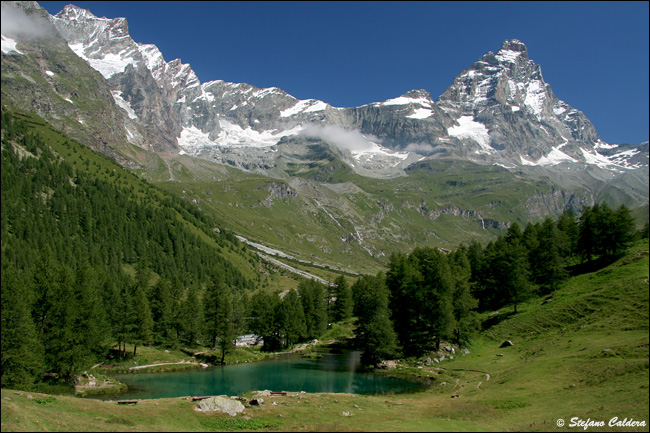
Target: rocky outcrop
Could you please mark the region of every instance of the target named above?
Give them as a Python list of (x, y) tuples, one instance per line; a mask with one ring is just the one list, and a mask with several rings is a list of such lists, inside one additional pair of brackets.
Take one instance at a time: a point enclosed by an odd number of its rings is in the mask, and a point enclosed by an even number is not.
[(272, 206), (275, 200), (280, 200), (284, 199), (293, 198), (297, 195), (296, 191), (284, 183), (274, 182), (268, 182), (265, 187), (259, 189), (265, 189), (270, 193), (265, 199), (261, 201), (261, 204), (268, 207)]
[(216, 396), (201, 400), (196, 406), (194, 410), (204, 412), (223, 412), (233, 417), (244, 411), (245, 407), (240, 401), (220, 396)]

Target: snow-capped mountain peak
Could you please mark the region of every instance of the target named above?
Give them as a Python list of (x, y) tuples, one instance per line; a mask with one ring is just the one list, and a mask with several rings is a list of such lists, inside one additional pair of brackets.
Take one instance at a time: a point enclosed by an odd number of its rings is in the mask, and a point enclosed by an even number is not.
[(584, 114), (557, 98), (543, 78), (540, 66), (530, 59), (526, 45), (518, 39), (505, 40), (496, 53), (488, 52), (454, 79), (453, 83), (435, 102), (427, 90), (415, 89), (392, 99), (351, 108), (336, 108), (324, 101), (313, 99), (299, 100), (276, 87), (260, 88), (244, 83), (233, 83), (217, 80), (202, 84), (190, 66), (177, 59), (167, 62), (156, 45), (135, 43), (128, 33), (128, 24), (124, 18), (98, 18), (86, 10), (70, 5), (51, 19), (73, 50), (108, 80), (116, 103), (125, 110), (125, 129), (133, 143), (154, 149), (182, 151), (228, 161), (212, 149), (233, 147), (269, 148), (285, 137), (295, 136), (308, 125), (335, 125), (346, 130), (377, 137), (384, 149), (396, 151), (416, 151), (423, 155), (450, 154), (480, 162), (515, 167), (535, 165), (548, 167), (568, 163), (590, 164), (611, 169), (626, 167), (624, 153), (613, 162), (611, 155), (604, 155), (600, 137)]

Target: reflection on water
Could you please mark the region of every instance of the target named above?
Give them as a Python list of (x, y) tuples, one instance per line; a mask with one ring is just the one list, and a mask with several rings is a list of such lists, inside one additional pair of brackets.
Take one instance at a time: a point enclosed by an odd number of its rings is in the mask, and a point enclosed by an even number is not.
[(243, 364), (213, 367), (205, 369), (164, 373), (128, 374), (114, 376), (119, 380), (127, 384), (130, 391), (117, 395), (106, 395), (103, 399), (133, 399), (166, 398), (185, 396), (220, 395), (240, 395), (246, 392), (256, 390), (264, 390), (297, 392), (302, 391), (314, 393), (322, 392), (368, 394), (395, 393), (414, 391), (424, 388), (421, 384), (394, 378), (356, 371), (359, 366), (360, 353), (355, 351), (344, 351), (340, 353), (323, 353), (322, 358), (314, 360), (293, 356), (283, 356), (278, 359)]

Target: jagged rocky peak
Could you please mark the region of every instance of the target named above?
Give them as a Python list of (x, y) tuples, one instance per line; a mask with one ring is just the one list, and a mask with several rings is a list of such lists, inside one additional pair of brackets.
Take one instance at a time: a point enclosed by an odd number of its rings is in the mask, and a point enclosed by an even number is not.
[(98, 37), (99, 41), (106, 42), (113, 39), (124, 38), (129, 36), (127, 19), (123, 18), (119, 18), (109, 19), (104, 17), (100, 18), (96, 16), (86, 9), (71, 4), (65, 6), (64, 9), (53, 17), (55, 24), (64, 37), (70, 44), (83, 42), (92, 37)]
[(402, 97), (412, 99), (419, 99), (428, 100), (433, 102), (430, 94), (427, 90), (421, 89), (413, 89), (403, 95), (402, 96)]
[[(364, 161), (384, 161), (386, 152), (414, 150), (431, 157), (450, 156), (474, 160), (483, 163), (497, 163), (512, 168), (524, 165), (553, 165), (562, 162), (589, 162), (582, 149), (591, 150), (601, 140), (585, 115), (557, 98), (542, 77), (541, 68), (530, 59), (526, 44), (516, 39), (505, 40), (498, 51), (487, 53), (454, 79), (453, 83), (435, 102), (427, 90), (414, 89), (394, 98), (357, 107), (337, 108), (317, 99), (298, 100), (277, 87), (261, 88), (245, 83), (234, 83), (217, 80), (202, 84), (190, 66), (177, 59), (167, 63), (156, 45), (135, 43), (128, 34), (128, 24), (124, 18), (98, 18), (89, 11), (70, 5), (51, 19), (73, 50), (106, 78), (116, 103), (125, 111), (125, 133), (132, 143), (159, 151), (174, 151), (213, 155), (212, 149), (267, 148), (278, 143), (283, 137), (295, 135), (312, 123), (323, 128), (337, 127), (377, 138), (373, 152), (367, 151), (365, 159), (356, 159), (353, 163), (356, 168)], [(251, 157), (244, 151), (242, 158)]]
[(528, 60), (528, 51), (526, 45), (522, 42), (516, 39), (505, 40), (495, 57), (502, 62), (510, 62), (517, 61)]

